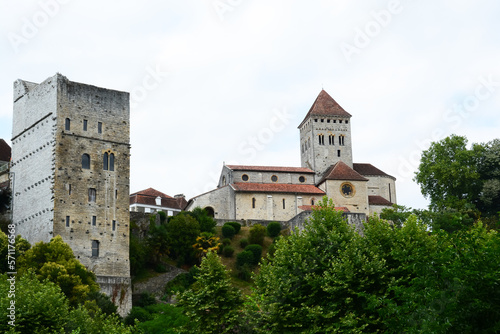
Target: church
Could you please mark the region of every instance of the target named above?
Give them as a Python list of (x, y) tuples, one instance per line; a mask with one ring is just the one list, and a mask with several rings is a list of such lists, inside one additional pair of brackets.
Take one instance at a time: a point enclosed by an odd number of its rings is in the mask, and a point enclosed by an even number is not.
[(299, 126), (300, 136), (301, 167), (288, 167), (224, 165), (216, 189), (190, 199), (185, 210), (191, 210), (197, 207), (205, 208), (215, 219), (229, 220), (289, 221), (304, 211), (308, 211), (324, 196), (332, 199), (337, 209), (349, 213), (369, 215), (380, 213), (383, 208), (392, 206), (396, 201), (395, 177), (387, 174), (370, 163), (354, 163), (352, 154), (351, 115), (342, 108), (326, 91), (322, 90)]

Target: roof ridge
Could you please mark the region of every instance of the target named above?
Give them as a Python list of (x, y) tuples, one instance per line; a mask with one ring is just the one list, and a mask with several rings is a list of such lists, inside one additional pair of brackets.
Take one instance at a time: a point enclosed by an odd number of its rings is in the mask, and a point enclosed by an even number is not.
[(303, 121), (300, 123), (299, 128), (302, 126), (309, 117), (314, 115), (321, 116), (336, 116), (351, 117), (353, 116), (346, 111), (323, 89), (322, 89), (315, 100), (305, 117)]

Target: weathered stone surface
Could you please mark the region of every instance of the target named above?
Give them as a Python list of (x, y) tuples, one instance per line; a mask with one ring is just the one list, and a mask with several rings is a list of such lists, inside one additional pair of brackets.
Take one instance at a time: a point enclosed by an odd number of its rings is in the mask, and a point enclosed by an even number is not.
[[(131, 293), (121, 293), (130, 289), (129, 238), (129, 220), (130, 128), (129, 93), (117, 91), (69, 81), (66, 77), (58, 74), (39, 84), (18, 80), (14, 83), (14, 104), (12, 150), (12, 171), (14, 175), (14, 198), (13, 219), (18, 232), (32, 244), (39, 241), (49, 242), (54, 235), (60, 235), (71, 247), (76, 257), (88, 268), (96, 274), (104, 292), (113, 295), (120, 290), (120, 297), (113, 300), (118, 303), (120, 314), (126, 314), (131, 307)], [(88, 168), (81, 162), (84, 155), (88, 155), (90, 159)], [(108, 158), (106, 167), (104, 160), (106, 153)], [(113, 158), (113, 167), (111, 171), (111, 154)]]

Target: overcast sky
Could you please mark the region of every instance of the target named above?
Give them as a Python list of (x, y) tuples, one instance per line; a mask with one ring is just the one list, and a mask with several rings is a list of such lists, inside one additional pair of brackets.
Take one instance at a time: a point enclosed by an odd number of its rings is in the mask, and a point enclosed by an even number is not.
[(354, 161), (372, 164), (397, 178), (398, 204), (422, 209), (428, 204), (412, 180), (421, 153), (430, 143), (454, 133), (467, 136), (469, 143), (485, 142), (499, 137), (500, 85), (500, 1), (427, 1), (241, 0), (124, 1), (62, 0), (14, 1), (1, 0), (0, 23), (1, 37), (0, 74), (0, 137), (10, 143), (12, 122), (12, 84), (17, 78), (38, 83), (59, 72), (70, 80), (131, 93), (131, 192), (152, 187), (170, 195), (183, 193), (189, 198), (215, 188), (223, 163), (278, 166), (300, 166), (299, 125), (323, 87), (351, 116)]

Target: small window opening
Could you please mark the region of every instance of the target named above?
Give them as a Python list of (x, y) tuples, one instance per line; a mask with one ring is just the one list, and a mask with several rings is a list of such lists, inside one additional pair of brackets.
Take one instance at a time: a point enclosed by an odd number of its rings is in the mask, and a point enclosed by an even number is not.
[(87, 131), (87, 126), (88, 122), (89, 121), (85, 120), (83, 122), (83, 131)]
[(70, 120), (71, 119), (67, 118), (65, 120), (65, 130), (68, 131), (70, 130)]
[(82, 169), (90, 169), (90, 156), (87, 154), (83, 154), (82, 157)]
[(102, 122), (98, 122), (98, 133), (101, 134), (102, 132)]
[(274, 182), (277, 182), (278, 181), (278, 177), (276, 175), (272, 175), (271, 179), (273, 183)]
[(338, 157), (342, 156), (341, 155), (341, 151), (339, 149), (337, 152)]
[(69, 227), (70, 225), (70, 216), (66, 216), (66, 221), (65, 219), (66, 225), (66, 227)]
[(282, 200), (283, 209), (285, 209), (286, 208), (285, 199)]
[(300, 176), (299, 178), (299, 182), (304, 183), (306, 179), (305, 178), (304, 176)]
[(92, 240), (92, 257), (99, 257), (99, 241), (95, 240)]
[(92, 216), (92, 226), (96, 226), (96, 216)]
[(114, 219), (112, 222), (112, 230), (115, 231), (116, 229), (116, 222)]
[(114, 155), (112, 152), (109, 157), (109, 169), (110, 171), (114, 171)]
[(242, 178), (242, 180), (246, 182), (247, 181), (249, 180), (249, 176), (247, 174), (243, 174), (241, 178)]
[(252, 208), (255, 208), (256, 206), (256, 199), (254, 198), (252, 198)]
[(89, 188), (88, 193), (88, 202), (91, 203), (95, 203), (96, 201), (96, 189), (94, 188)]

